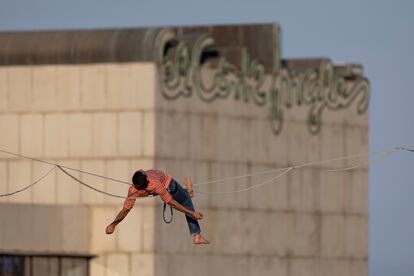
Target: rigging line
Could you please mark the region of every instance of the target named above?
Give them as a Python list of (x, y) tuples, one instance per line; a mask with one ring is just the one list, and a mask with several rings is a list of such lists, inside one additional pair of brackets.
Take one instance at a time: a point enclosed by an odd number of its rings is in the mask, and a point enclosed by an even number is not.
[[(35, 158), (15, 153), (0, 149), (0, 152), (6, 153), (15, 156), (22, 158), (44, 163), (55, 166), (59, 166), (59, 167), (78, 172), (97, 177), (117, 182), (129, 185), (133, 185), (131, 183), (108, 177), (81, 170), (65, 166), (55, 163)], [(343, 160), (348, 159), (358, 158), (372, 154), (377, 154), (391, 150), (389, 149), (381, 151), (370, 153), (366, 153), (348, 156), (337, 158), (325, 160), (306, 163), (295, 166), (293, 167), (298, 168), (331, 162)], [(193, 186), (205, 185), (206, 184), (221, 182), (228, 180), (242, 178), (257, 175), (271, 173), (281, 171), (290, 168), (288, 167), (278, 169), (254, 173), (245, 175), (238, 176), (228, 177), (221, 179), (193, 184)], [(406, 148), (400, 147), (395, 147), (395, 149), (398, 149), (412, 151)]]
[[(393, 151), (397, 148), (391, 148), (393, 149), (388, 149), (376, 152), (370, 153), (365, 153), (359, 154), (343, 157), (325, 160), (306, 163), (294, 166), (295, 168), (299, 168), (321, 164), (331, 162), (344, 160), (348, 159), (352, 159), (359, 158), (370, 155), (375, 155), (382, 154), (385, 152)], [(213, 180), (211, 181), (201, 182), (193, 184), (193, 186), (198, 186), (215, 183), (242, 178), (253, 176), (278, 172), (279, 172), (287, 169), (291, 167), (286, 167), (277, 169), (273, 170), (270, 170), (253, 173), (243, 175), (227, 177), (225, 178)]]
[(414, 149), (411, 149), (407, 147), (397, 147), (397, 150), (401, 150), (410, 152), (414, 152)]
[(18, 193), (22, 192), (32, 187), (36, 184), (43, 180), (45, 177), (49, 175), (52, 171), (56, 169), (56, 166), (53, 166), (49, 171), (37, 180), (31, 184), (23, 188), (10, 193), (2, 194), (0, 194), (0, 197), (4, 197), (11, 196)]
[(286, 170), (288, 168), (279, 168), (281, 169), (270, 170), (253, 173), (243, 175), (233, 176), (228, 177), (215, 180), (197, 183), (193, 184), (193, 186), (198, 186), (215, 183), (222, 182), (230, 180), (238, 179), (253, 176), (260, 175), (269, 174), (277, 172)]
[(376, 155), (384, 153), (396, 148), (391, 148), (393, 149), (386, 149), (381, 151), (370, 153), (370, 152), (359, 154), (348, 156), (336, 158), (313, 162), (305, 163), (298, 165), (294, 166), (295, 168), (299, 168), (311, 166), (321, 164), (337, 161), (341, 161), (342, 160), (358, 158), (371, 155)]
[(258, 188), (276, 180), (289, 172), (295, 168), (294, 166), (290, 166), (292, 167), (287, 168), (281, 173), (277, 175), (277, 176), (270, 179), (261, 183), (257, 184), (247, 188), (233, 191), (217, 192), (210, 192), (194, 190), (196, 192), (200, 194), (213, 195), (217, 195), (230, 194), (244, 192), (252, 190)]
[[(63, 166), (57, 165), (46, 161), (42, 163), (49, 163), (54, 166), (44, 175), (36, 181), (28, 186), (14, 192), (5, 194), (0, 194), (0, 197), (4, 197), (13, 195), (28, 189), (32, 187), (36, 184), (44, 179), (48, 175), (57, 167), (63, 172), (70, 177), (82, 185), (86, 186), (86, 187), (95, 191), (112, 197), (121, 198), (125, 199), (130, 198), (135, 199), (133, 198), (145, 199), (142, 197), (126, 197), (118, 195), (105, 192), (83, 182), (65, 170), (64, 171)], [(304, 167), (305, 164), (303, 165), (287, 167), (283, 172), (279, 174), (275, 177), (271, 179), (253, 186), (243, 189), (234, 191), (224, 192), (208, 192), (194, 190), (201, 194), (210, 194), (214, 195), (221, 194), (227, 194), (243, 192), (251, 190), (260, 187), (269, 183), (277, 179), (290, 171), (299, 167)], [(406, 148), (399, 147), (395, 147), (393, 150), (389, 150), (378, 159), (374, 161), (382, 159), (399, 150), (406, 150), (414, 153), (414, 150)], [(307, 163), (308, 167), (311, 164), (315, 164), (315, 162)], [(33, 158), (27, 158), (29, 159), (36, 160)], [(326, 162), (329, 160), (321, 161), (322, 162)], [(344, 168), (347, 169), (353, 169), (351, 168)], [(284, 169), (278, 169), (279, 171)], [(17, 156), (17, 154), (12, 154)]]
[[(68, 172), (62, 167), (58, 165), (56, 167), (58, 168), (65, 174), (77, 182), (86, 187), (96, 192), (109, 196), (117, 198), (126, 199), (145, 199), (145, 197), (131, 197), (133, 196), (127, 197), (123, 196), (106, 192), (96, 188), (88, 184), (77, 178)], [(152, 197), (152, 195), (150, 195), (146, 197)]]
[(129, 185), (132, 185), (132, 183), (127, 182), (120, 180), (104, 176), (89, 172), (77, 169), (76, 169), (55, 163), (47, 161), (40, 159), (35, 158), (24, 155), (11, 152), (1, 149), (0, 148), (0, 152), (1, 152), (15, 156), (26, 159), (38, 162), (44, 163), (50, 165), (57, 166), (70, 170), (78, 172), (97, 177), (113, 181)]
[(342, 172), (355, 169), (365, 165), (369, 167), (370, 166), (375, 163), (382, 160), (387, 157), (396, 152), (399, 149), (392, 149), (394, 150), (389, 150), (389, 151), (383, 154), (377, 158), (372, 160), (368, 160), (367, 164), (359, 164), (344, 168), (333, 169), (329, 169), (325, 171), (332, 172)]

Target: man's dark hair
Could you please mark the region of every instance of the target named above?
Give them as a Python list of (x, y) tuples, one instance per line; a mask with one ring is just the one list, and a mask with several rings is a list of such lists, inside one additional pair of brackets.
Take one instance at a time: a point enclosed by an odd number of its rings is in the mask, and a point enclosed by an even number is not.
[(144, 173), (144, 172), (140, 170), (135, 172), (132, 178), (132, 182), (136, 189), (137, 188), (139, 190), (144, 190), (147, 186), (148, 184), (147, 177)]

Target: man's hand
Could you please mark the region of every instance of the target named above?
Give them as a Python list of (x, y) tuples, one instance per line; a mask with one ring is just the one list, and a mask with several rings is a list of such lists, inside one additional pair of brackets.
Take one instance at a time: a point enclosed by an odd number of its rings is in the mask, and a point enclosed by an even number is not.
[(195, 211), (190, 210), (185, 207), (176, 201), (177, 200), (172, 199), (169, 203), (166, 203), (175, 209), (179, 211), (184, 213), (185, 214), (194, 218), (194, 219), (199, 220), (203, 218), (203, 214), (201, 212)]
[(197, 220), (201, 220), (203, 218), (203, 214), (201, 212), (196, 211), (192, 212), (192, 214), (193, 218)]
[(113, 224), (111, 224), (107, 226), (106, 229), (106, 234), (111, 234), (113, 233), (115, 229), (115, 225)]
[(126, 209), (124, 206), (121, 211), (118, 214), (115, 219), (111, 224), (106, 227), (106, 234), (112, 234), (114, 232), (115, 228), (126, 216), (129, 213), (130, 209)]

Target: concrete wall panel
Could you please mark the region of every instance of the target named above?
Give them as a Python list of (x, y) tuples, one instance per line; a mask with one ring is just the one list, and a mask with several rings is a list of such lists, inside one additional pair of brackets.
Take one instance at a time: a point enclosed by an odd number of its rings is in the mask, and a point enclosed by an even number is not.
[(32, 79), (32, 66), (12, 66), (8, 68), (7, 80), (8, 88), (8, 103), (10, 111), (21, 111), (32, 110), (31, 104), (32, 96), (32, 86), (33, 88)]
[(142, 239), (142, 247), (144, 252), (153, 252), (156, 248), (155, 244), (158, 239), (158, 234), (157, 236), (158, 231), (156, 228), (156, 222), (159, 222), (160, 218), (158, 214), (154, 213), (159, 210), (156, 210), (151, 206), (147, 206), (143, 207), (138, 207), (142, 209), (142, 234), (143, 232)]
[[(10, 114), (11, 115), (5, 114), (0, 114), (0, 129), (5, 130), (7, 129), (7, 131), (2, 131), (2, 134), (0, 136), (0, 148), (11, 152), (18, 153), (20, 152), (19, 138), (20, 136), (20, 121), (19, 116)], [(0, 158), (16, 158), (9, 154), (0, 153)]]
[[(321, 138), (320, 142), (321, 154), (321, 160), (328, 160), (340, 158), (346, 156), (345, 147), (345, 129), (341, 126), (336, 125), (334, 126), (324, 126), (321, 131)], [(337, 160), (339, 161), (330, 162), (322, 165), (325, 167), (334, 168), (344, 168), (346, 164), (344, 160)]]
[(362, 171), (357, 170), (352, 172), (350, 176), (350, 180), (347, 184), (349, 191), (350, 204), (349, 205), (349, 212), (352, 213), (360, 214), (364, 215), (368, 215), (368, 200), (367, 202), (368, 194), (368, 172), (361, 170)]
[(289, 179), (287, 196), (288, 198), (288, 209), (301, 211), (310, 212), (318, 210), (320, 198), (320, 192), (319, 194), (320, 185), (319, 181), (320, 175), (320, 171), (316, 169), (304, 168), (292, 171), (287, 177)]
[(275, 209), (287, 209), (287, 194), (289, 187), (289, 177), (281, 171), (275, 171), (275, 167), (263, 166), (252, 166), (251, 170), (253, 174), (257, 173), (264, 172), (274, 171), (274, 172), (255, 175), (248, 178), (249, 182), (249, 188), (253, 188), (247, 192), (250, 202), (250, 207), (264, 210)]
[[(138, 252), (142, 250), (143, 246), (143, 239), (147, 238), (143, 235), (143, 223), (144, 219), (143, 214), (143, 208), (136, 207), (128, 213), (128, 217), (124, 219), (123, 223), (117, 229), (118, 233), (117, 238), (117, 247), (119, 251), (124, 252)], [(117, 209), (121, 210), (121, 206)]]
[[(4, 161), (0, 161), (0, 194), (4, 194), (8, 193), (8, 163)], [(10, 199), (7, 197), (0, 197), (0, 202), (6, 202)]]
[(311, 214), (299, 213), (294, 216), (294, 229), (293, 236), (291, 241), (293, 244), (293, 254), (296, 256), (308, 256), (306, 257), (318, 256), (320, 253), (320, 243), (321, 224), (320, 217), (316, 214)]
[[(368, 148), (368, 128), (362, 127), (349, 126), (345, 128), (345, 147), (347, 156), (357, 155), (366, 153)], [(351, 167), (357, 165), (362, 165), (367, 164), (367, 160), (368, 160), (367, 156), (361, 156), (361, 157), (353, 159), (346, 160), (346, 164)], [(380, 155), (376, 155), (374, 159), (375, 159)]]
[(320, 270), (321, 276), (333, 276), (331, 275), (340, 276), (344, 276), (353, 275), (350, 271), (350, 261), (346, 260), (326, 259), (324, 259), (320, 261)]
[(345, 207), (345, 199), (344, 197), (346, 189), (347, 182), (345, 182), (346, 178), (344, 172), (330, 172), (326, 170), (320, 170), (320, 179), (319, 188), (320, 186), (319, 195), (319, 209), (323, 212), (340, 212), (344, 211)]
[[(8, 193), (17, 191), (26, 187), (32, 183), (31, 172), (32, 174), (31, 167), (31, 162), (27, 161), (10, 161), (8, 168)], [(31, 203), (33, 196), (33, 190), (29, 189), (17, 194), (16, 194), (9, 198), (10, 202), (17, 203)]]
[[(33, 198), (32, 201), (33, 203), (50, 204), (57, 204), (57, 194), (56, 179), (58, 171), (56, 169), (50, 173), (41, 181), (34, 186), (31, 190)], [(32, 170), (31, 177), (31, 183), (38, 181), (42, 177), (50, 170), (54, 167), (52, 166), (41, 163), (31, 162), (31, 169)]]
[(221, 275), (225, 276), (236, 275), (246, 276), (249, 275), (249, 257), (240, 256), (222, 255), (224, 256), (218, 255), (211, 255), (209, 258), (208, 275)]
[(106, 273), (106, 257), (105, 255), (101, 255), (101, 256), (91, 259), (89, 265), (90, 265), (89, 272), (90, 276), (104, 276), (108, 275)]
[[(235, 204), (236, 208), (248, 208), (250, 205), (250, 200), (251, 194), (248, 192), (243, 192), (235, 194)], [(247, 174), (249, 171), (250, 166), (246, 164), (236, 164), (235, 167), (233, 177), (240, 176)], [(250, 187), (251, 183), (249, 183), (249, 178), (245, 177), (241, 177), (233, 180), (237, 189), (246, 189)], [(204, 187), (207, 188), (209, 187)]]
[(144, 121), (143, 116), (141, 112), (124, 112), (119, 114), (118, 121), (118, 144), (119, 154), (123, 156), (142, 156), (144, 149), (144, 136), (145, 130), (143, 125)]
[(23, 154), (34, 157), (43, 155), (43, 144), (44, 140), (43, 137), (44, 117), (40, 114), (29, 114), (20, 116), (20, 148)]
[[(131, 183), (132, 174), (136, 171), (130, 171), (130, 162), (127, 160), (108, 160), (105, 165), (106, 176), (110, 178), (123, 181), (129, 183)], [(130, 185), (123, 183), (118, 182), (108, 179), (106, 182), (105, 187), (106, 187), (105, 191), (111, 194), (122, 196), (127, 196), (127, 192), (130, 186)], [(117, 206), (121, 206), (125, 200), (119, 198), (106, 196), (104, 201), (109, 204), (113, 204)]]
[(368, 257), (368, 219), (364, 217), (358, 216), (346, 216), (345, 219), (345, 255), (349, 257), (354, 257), (364, 259)]
[(67, 157), (69, 152), (68, 147), (68, 142), (69, 138), (68, 131), (68, 117), (64, 114), (56, 114), (52, 113), (45, 116), (44, 129), (44, 153), (46, 157)]
[(156, 84), (156, 67), (154, 63), (133, 63), (129, 65), (130, 71), (130, 76), (131, 88), (133, 95), (132, 94), (133, 99), (131, 100), (134, 108), (149, 110), (153, 109), (156, 103), (155, 102)]
[(8, 68), (6, 67), (0, 67), (0, 111), (6, 111), (8, 106), (8, 86), (7, 79)]
[(95, 254), (100, 254), (108, 252), (114, 252), (116, 249), (117, 241), (117, 237), (120, 233), (119, 232), (119, 227), (115, 230), (116, 232), (111, 235), (106, 235), (105, 230), (106, 226), (112, 222), (115, 217), (117, 213), (116, 209), (109, 207), (93, 207), (90, 211), (90, 220), (91, 218), (90, 227), (90, 231), (89, 250)]
[(106, 257), (106, 264), (107, 268), (106, 275), (109, 276), (119, 276), (130, 275), (130, 256), (129, 254), (121, 253), (111, 253), (113, 254), (108, 254)]
[(156, 133), (155, 128), (156, 116), (154, 112), (145, 112), (144, 115), (144, 129), (145, 131), (143, 135), (144, 135), (144, 156), (151, 157), (155, 156), (155, 151), (156, 135), (159, 133)]
[[(210, 206), (217, 208), (229, 208), (235, 205), (235, 200), (239, 193), (231, 194), (232, 192), (240, 189), (237, 184), (235, 180), (226, 180), (221, 182), (213, 183), (209, 184), (209, 188), (206, 192), (215, 193), (226, 193), (224, 194), (214, 194), (209, 196), (210, 200)], [(231, 177), (235, 175), (234, 171), (234, 167), (230, 164), (226, 163), (217, 163), (211, 165), (211, 173), (212, 179), (222, 179)], [(206, 187), (203, 187), (204, 191), (206, 190)]]
[(360, 276), (364, 276), (368, 275), (368, 261), (366, 260), (355, 260), (357, 261), (352, 261), (350, 267), (350, 275)]
[(130, 70), (130, 66), (126, 66), (123, 64), (110, 64), (105, 67), (106, 84), (105, 82), (106, 90), (106, 96), (105, 94), (108, 109), (118, 109), (131, 108), (137, 99), (134, 95), (137, 92), (132, 90), (131, 74)]
[[(101, 204), (105, 202), (105, 195), (84, 186), (81, 186), (80, 190), (81, 196), (81, 202), (85, 204)], [(98, 160), (89, 160), (81, 162), (81, 170), (84, 171), (90, 172), (94, 174), (101, 175), (105, 175), (105, 166), (104, 161)], [(105, 191), (106, 183), (105, 179), (82, 173), (80, 176), (81, 181), (93, 187), (102, 191)]]
[(32, 85), (31, 104), (31, 108), (36, 111), (40, 110), (45, 111), (52, 110), (56, 110), (56, 73), (56, 66), (52, 65), (46, 65), (33, 68), (32, 73)]
[(71, 206), (64, 206), (60, 209), (60, 213), (62, 228), (62, 251), (69, 253), (84, 253), (89, 252), (90, 232), (91, 213), (89, 212), (87, 207)]
[(131, 270), (130, 275), (151, 276), (155, 275), (155, 260), (156, 256), (155, 254), (147, 253), (135, 253), (131, 255)]
[(106, 103), (105, 86), (106, 82), (105, 67), (101, 65), (97, 64), (98, 65), (85, 65), (81, 67), (80, 72), (80, 90), (81, 108), (84, 110), (97, 110), (102, 109), (106, 107)]
[[(88, 231), (89, 227), (89, 213), (86, 207), (60, 207), (50, 208), (50, 205), (14, 204), (8, 204), (0, 207), (0, 220), (9, 222), (3, 227), (1, 236), (2, 252), (17, 252), (50, 253), (63, 252), (71, 254), (83, 254), (87, 253), (89, 235)], [(17, 234), (20, 239), (15, 239)]]
[(303, 259), (299, 258), (297, 259), (291, 259), (289, 260), (288, 269), (288, 275), (291, 276), (319, 276), (320, 274), (320, 260), (318, 259)]
[[(91, 156), (93, 151), (93, 146), (95, 142), (93, 134), (93, 116), (89, 113), (72, 113), (67, 115), (68, 130), (69, 156), (74, 157), (84, 157)], [(99, 138), (97, 136), (97, 141)]]
[(55, 108), (58, 110), (65, 110), (69, 111), (80, 110), (81, 106), (80, 81), (80, 66), (70, 65), (62, 65), (60, 66), (56, 66), (55, 70), (56, 82), (56, 90), (55, 94), (56, 98), (56, 104)]
[(285, 259), (281, 259), (277, 257), (254, 257), (254, 256), (249, 259), (249, 274), (247, 275), (256, 275), (271, 276), (275, 275), (286, 276), (287, 274), (287, 262)]
[(343, 257), (345, 253), (345, 236), (346, 232), (345, 227), (346, 223), (344, 215), (324, 215), (321, 219), (321, 255), (324, 257)]
[(118, 151), (117, 147), (118, 143), (117, 141), (118, 135), (117, 136), (118, 129), (117, 125), (118, 119), (118, 115), (115, 113), (95, 113), (93, 116), (93, 138), (92, 151), (94, 156), (103, 157), (112, 156), (116, 156)]
[(194, 275), (195, 271), (197, 271), (197, 275), (208, 276), (209, 264), (209, 260), (208, 256), (199, 255), (179, 254), (176, 255), (172, 254), (168, 256), (167, 263), (167, 268), (169, 272), (174, 275), (178, 275), (189, 276)]
[[(79, 204), (81, 201), (81, 185), (77, 182), (59, 170), (56, 170), (56, 198), (57, 204)], [(58, 161), (63, 166), (64, 166), (76, 169), (80, 169), (80, 161)], [(68, 172), (80, 180), (80, 173), (75, 171), (68, 170)]]

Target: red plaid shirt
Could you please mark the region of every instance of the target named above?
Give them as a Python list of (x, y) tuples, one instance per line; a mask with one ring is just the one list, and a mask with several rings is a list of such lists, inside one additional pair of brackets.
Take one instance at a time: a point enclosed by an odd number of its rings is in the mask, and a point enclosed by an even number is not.
[(159, 170), (152, 169), (145, 171), (148, 181), (148, 187), (144, 190), (140, 190), (136, 189), (132, 184), (128, 191), (128, 197), (125, 201), (123, 207), (129, 210), (132, 209), (135, 203), (137, 197), (145, 197), (151, 194), (155, 194), (160, 196), (162, 200), (166, 203), (168, 203), (172, 200), (172, 196), (170, 194), (167, 189), (172, 179), (171, 176)]

